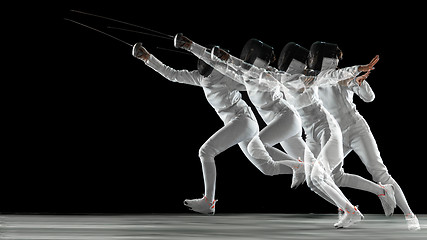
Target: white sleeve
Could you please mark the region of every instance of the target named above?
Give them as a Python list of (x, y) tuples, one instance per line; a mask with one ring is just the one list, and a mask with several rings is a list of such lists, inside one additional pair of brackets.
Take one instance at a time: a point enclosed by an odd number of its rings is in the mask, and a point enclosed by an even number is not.
[(363, 83), (359, 86), (354, 80), (350, 83), (349, 89), (355, 93), (365, 102), (371, 102), (375, 99), (375, 95), (372, 89), (366, 80), (362, 82)]
[(149, 59), (144, 63), (148, 66), (170, 81), (175, 82), (198, 86), (201, 86), (201, 81), (203, 78), (199, 73), (197, 70), (192, 71), (184, 70), (176, 70), (164, 64), (159, 60), (157, 58), (150, 54), (150, 55)]
[(349, 67), (338, 69), (331, 69), (323, 71), (320, 72), (313, 81), (308, 84), (310, 86), (319, 86), (317, 87), (328, 85), (334, 85), (341, 81), (356, 77), (359, 73), (358, 68), (360, 67), (358, 66), (351, 66), (353, 67)]
[(270, 92), (276, 92), (281, 89), (283, 93), (285, 90), (282, 84), (281, 84), (265, 69), (257, 67), (247, 63), (242, 60), (231, 55), (229, 55), (229, 59), (226, 61), (222, 60), (216, 56), (208, 52), (206, 48), (200, 45), (193, 42), (193, 43), (189, 51), (221, 73), (241, 84), (244, 85), (247, 91), (255, 90), (261, 92), (261, 91)]
[[(216, 69), (216, 70), (239, 83), (244, 85), (248, 91), (248, 87), (253, 90), (254, 86), (257, 91), (275, 92), (280, 88), (282, 92), (286, 92), (287, 89), (275, 78), (274, 74), (270, 74), (270, 72), (263, 68), (259, 68), (253, 65), (247, 63), (242, 60), (231, 55), (229, 55), (229, 59), (226, 61), (220, 59), (216, 56), (208, 52), (206, 48), (198, 44), (193, 42), (193, 43), (189, 51), (202, 60)], [(286, 74), (290, 76), (290, 74), (284, 73)]]
[(291, 89), (298, 92), (302, 92), (311, 87), (316, 87), (328, 85), (334, 85), (343, 80), (346, 80), (350, 78), (353, 78), (359, 74), (358, 66), (354, 66), (336, 70), (331, 69), (323, 71), (313, 76), (301, 74), (291, 74), (284, 72), (279, 72), (273, 73), (274, 77), (280, 81), (286, 88)]

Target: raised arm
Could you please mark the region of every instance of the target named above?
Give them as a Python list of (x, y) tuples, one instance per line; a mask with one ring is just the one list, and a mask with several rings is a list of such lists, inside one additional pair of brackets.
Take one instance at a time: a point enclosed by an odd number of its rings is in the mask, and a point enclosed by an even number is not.
[(137, 43), (133, 46), (132, 55), (141, 60), (148, 66), (170, 81), (175, 82), (198, 86), (201, 86), (201, 81), (203, 77), (202, 77), (197, 70), (192, 71), (184, 70), (176, 70), (164, 64), (159, 60), (151, 54), (143, 47), (141, 43)]
[[(376, 55), (369, 64), (344, 68), (340, 69), (331, 69), (320, 72), (317, 76), (317, 80), (313, 82), (313, 86), (333, 85), (337, 83), (341, 85), (349, 85), (354, 78), (360, 84), (367, 78), (371, 70), (375, 69), (374, 66), (379, 60), (379, 55)], [(367, 72), (363, 75), (358, 77), (357, 76), (360, 72)]]

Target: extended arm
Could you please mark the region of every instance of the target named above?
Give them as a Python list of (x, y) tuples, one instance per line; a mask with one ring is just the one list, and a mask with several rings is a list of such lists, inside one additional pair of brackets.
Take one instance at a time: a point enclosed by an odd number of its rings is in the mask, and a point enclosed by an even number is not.
[(318, 86), (333, 85), (338, 83), (342, 85), (348, 85), (348, 83), (352, 80), (359, 74), (358, 70), (360, 66), (351, 66), (353, 67), (349, 67), (338, 69), (331, 69), (323, 71), (321, 71), (316, 77), (318, 78), (309, 86)]
[[(196, 56), (210, 65), (220, 72), (238, 82), (243, 84), (248, 77), (256, 79), (256, 78), (260, 78), (261, 74), (266, 71), (264, 69), (260, 69), (237, 58), (216, 47), (210, 51), (206, 48), (196, 43), (184, 36), (179, 32), (174, 39), (174, 46), (188, 51), (192, 53)], [(211, 54), (214, 52), (216, 54)]]
[(191, 85), (200, 86), (202, 77), (197, 70), (193, 71), (183, 70), (176, 70), (164, 64), (147, 51), (140, 42), (134, 45), (132, 52), (133, 56), (141, 60), (148, 66), (160, 74), (167, 79), (173, 82), (177, 82)]
[[(299, 76), (298, 79), (284, 75), (280, 76), (276, 76), (276, 78), (281, 79), (281, 83), (288, 82), (288, 85), (293, 85), (295, 89), (302, 88), (301, 83), (304, 83), (304, 88), (316, 86), (334, 85), (338, 83), (338, 84), (347, 86), (355, 77), (358, 81), (362, 81), (367, 78), (371, 70), (373, 70), (375, 65), (379, 60), (379, 56), (376, 55), (369, 64), (344, 68), (340, 69), (331, 69), (323, 71), (314, 76)], [(356, 78), (356, 76), (361, 72), (368, 72), (361, 76)]]

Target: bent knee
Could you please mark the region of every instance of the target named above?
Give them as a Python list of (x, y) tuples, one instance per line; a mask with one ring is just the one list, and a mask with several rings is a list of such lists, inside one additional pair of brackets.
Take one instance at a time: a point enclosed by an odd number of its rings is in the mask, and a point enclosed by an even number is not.
[(216, 149), (208, 143), (206, 143), (202, 145), (199, 150), (199, 157), (202, 162), (213, 162), (216, 155), (218, 154)]
[(276, 164), (272, 161), (268, 161), (268, 162), (258, 165), (257, 168), (265, 175), (269, 176), (273, 176), (278, 175), (280, 171), (279, 170), (277, 164)]
[(332, 175), (332, 177), (334, 181), (335, 184), (339, 187), (343, 186), (344, 181), (345, 177), (344, 178), (345, 174), (346, 173), (342, 170), (344, 169), (339, 169), (341, 170), (337, 172)]
[(324, 181), (324, 173), (320, 166), (318, 165), (314, 167), (312, 172), (310, 176), (310, 179), (314, 186), (319, 186), (322, 181)]
[(371, 174), (374, 181), (376, 182), (387, 183), (393, 180), (391, 176), (387, 170), (381, 170), (379, 171), (370, 171)]

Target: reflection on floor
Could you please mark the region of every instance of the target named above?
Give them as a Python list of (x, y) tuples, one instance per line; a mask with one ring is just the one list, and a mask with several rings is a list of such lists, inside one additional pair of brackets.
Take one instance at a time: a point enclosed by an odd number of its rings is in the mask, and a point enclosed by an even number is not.
[(209, 216), (193, 214), (145, 214), (143, 215), (0, 215), (0, 239), (29, 240), (36, 239), (75, 240), (144, 239), (176, 239), (180, 240), (203, 239), (334, 239), (347, 240), (356, 239), (361, 240), (372, 239), (379, 240), (383, 239), (410, 240), (427, 239), (427, 215), (418, 215), (422, 229), (415, 232), (408, 231), (403, 215), (396, 215), (392, 217), (387, 217), (380, 215), (365, 215), (365, 220), (347, 229), (336, 230), (333, 225), (337, 220), (337, 215), (307, 214), (218, 214), (214, 216)]

